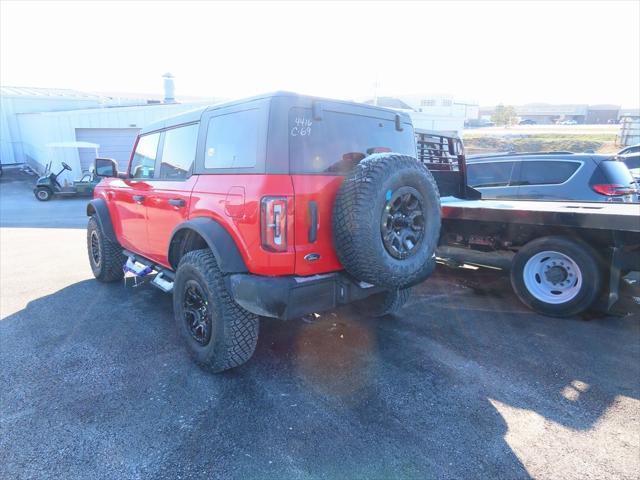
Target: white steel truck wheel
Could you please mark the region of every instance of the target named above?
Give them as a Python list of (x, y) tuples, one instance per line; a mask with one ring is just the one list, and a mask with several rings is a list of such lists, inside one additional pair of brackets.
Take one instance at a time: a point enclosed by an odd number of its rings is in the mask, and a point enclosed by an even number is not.
[(530, 242), (520, 249), (513, 260), (511, 272), (511, 282), (515, 292), (522, 302), (534, 310), (545, 315), (561, 317), (576, 315), (588, 309), (596, 299), (601, 289), (602, 277), (598, 264), (596, 252), (587, 245), (578, 240), (562, 237), (543, 237)]

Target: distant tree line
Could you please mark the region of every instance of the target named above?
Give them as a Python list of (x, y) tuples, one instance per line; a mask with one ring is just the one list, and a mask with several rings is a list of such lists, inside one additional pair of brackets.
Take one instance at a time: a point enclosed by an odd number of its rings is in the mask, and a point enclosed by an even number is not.
[(515, 107), (509, 105), (505, 106), (506, 105), (498, 104), (490, 120), (497, 125), (511, 125), (515, 123), (517, 117)]

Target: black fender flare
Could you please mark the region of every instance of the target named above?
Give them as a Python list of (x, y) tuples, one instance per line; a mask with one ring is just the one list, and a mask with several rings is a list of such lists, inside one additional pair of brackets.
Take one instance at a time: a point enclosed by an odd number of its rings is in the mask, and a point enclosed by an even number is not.
[(170, 264), (174, 270), (177, 269), (178, 263), (177, 255), (179, 254), (179, 241), (175, 241), (178, 235), (187, 230), (192, 230), (202, 237), (213, 253), (220, 269), (224, 273), (247, 273), (248, 269), (235, 242), (227, 230), (218, 222), (212, 218), (204, 217), (197, 217), (180, 224), (173, 230), (169, 244), (168, 259)]
[(106, 201), (100, 197), (92, 200), (87, 204), (86, 211), (87, 216), (95, 216), (104, 234), (115, 243), (118, 243), (113, 227), (108, 207)]

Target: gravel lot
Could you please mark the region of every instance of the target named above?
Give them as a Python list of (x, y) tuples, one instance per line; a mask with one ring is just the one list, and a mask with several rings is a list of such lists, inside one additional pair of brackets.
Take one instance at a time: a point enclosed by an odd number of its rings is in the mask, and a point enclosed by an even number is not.
[(84, 200), (55, 200), (45, 205), (34, 200), (30, 184), (6, 170), (0, 186), (0, 478), (119, 478), (271, 478), (275, 479), (516, 478), (638, 478), (640, 471), (640, 314), (608, 318), (556, 320), (539, 316), (521, 307), (502, 276), (484, 277), (482, 295), (468, 287), (468, 275), (443, 268), (419, 288), (400, 316), (375, 320), (346, 308), (311, 319), (288, 322), (264, 321), (256, 354), (248, 364), (219, 376), (205, 372), (191, 364), (174, 328), (170, 297), (148, 285), (99, 284), (92, 278), (86, 257)]

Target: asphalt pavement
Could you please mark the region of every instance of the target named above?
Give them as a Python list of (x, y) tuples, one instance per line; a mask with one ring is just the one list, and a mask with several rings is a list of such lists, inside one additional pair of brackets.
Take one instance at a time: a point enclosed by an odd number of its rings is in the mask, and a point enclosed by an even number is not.
[(214, 376), (192, 364), (173, 324), (171, 297), (147, 284), (100, 284), (93, 279), (86, 257), (84, 199), (62, 199), (43, 204), (32, 197), (30, 179), (6, 172), (0, 183), (0, 478), (113, 479), (144, 478), (298, 479), (485, 478), (637, 479), (640, 471), (640, 313), (616, 317), (552, 319), (527, 311), (512, 294), (506, 278), (498, 273), (482, 274), (439, 268), (433, 277), (418, 287), (401, 315), (379, 319), (368, 318), (349, 308), (288, 322), (262, 320), (257, 352), (248, 363), (232, 371)]

